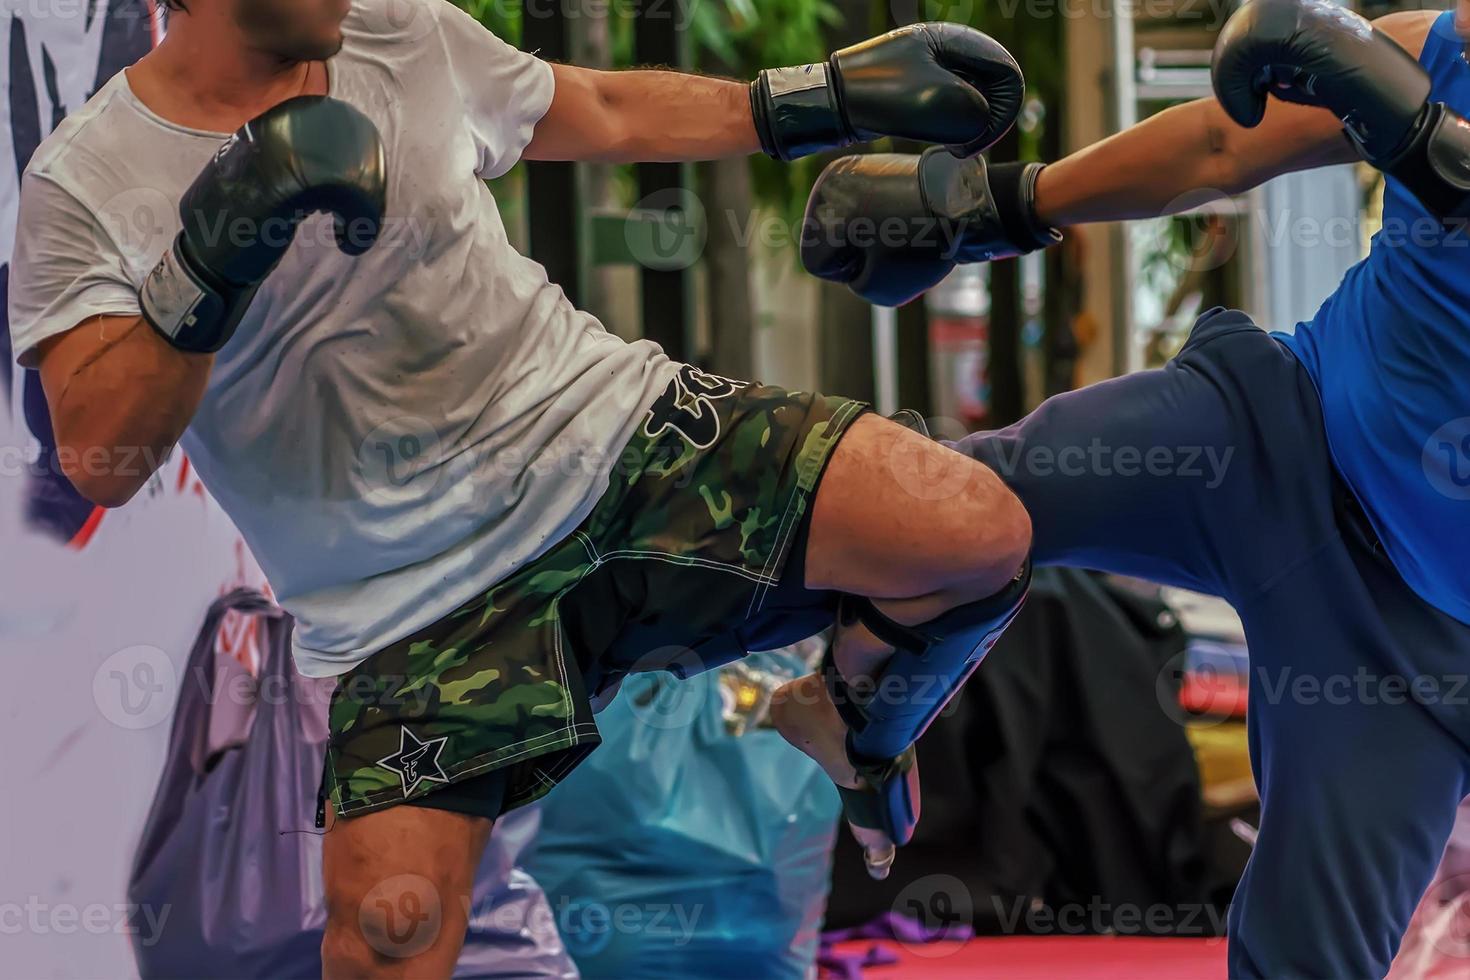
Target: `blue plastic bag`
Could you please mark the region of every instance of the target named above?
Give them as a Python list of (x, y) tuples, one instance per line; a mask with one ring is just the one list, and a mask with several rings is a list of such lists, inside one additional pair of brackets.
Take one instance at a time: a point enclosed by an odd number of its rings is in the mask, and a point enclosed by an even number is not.
[(792, 653), (759, 653), (733, 666), (680, 681), (665, 673), (634, 674), (598, 720), (604, 743), (545, 800), (542, 830), (525, 866), (544, 888), (565, 944), (585, 977), (685, 980), (689, 978), (799, 978), (813, 975), (840, 807), (835, 789), (820, 768), (786, 743), (774, 729), (744, 724), (769, 694), (770, 683), (807, 672), (806, 662)]

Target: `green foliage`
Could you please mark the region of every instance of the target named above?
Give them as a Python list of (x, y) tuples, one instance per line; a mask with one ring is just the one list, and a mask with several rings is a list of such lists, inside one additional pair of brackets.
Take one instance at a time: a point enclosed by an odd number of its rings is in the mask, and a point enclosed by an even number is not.
[(690, 27), (696, 48), (694, 55), (697, 64), (703, 67), (713, 63), (721, 70), (749, 78), (765, 66), (798, 64), (823, 60), (827, 55), (826, 29), (841, 25), (842, 19), (839, 9), (827, 0), (689, 0), (691, 16)]
[(512, 44), (518, 44), (520, 40), (523, 6), (521, 0), (452, 0), (455, 4), (472, 16), (498, 37)]
[[(692, 54), (696, 68), (743, 79), (754, 77), (762, 68), (824, 61), (828, 53), (827, 30), (841, 25), (841, 11), (827, 0), (687, 0), (691, 14), (690, 27), (695, 49)], [(761, 156), (752, 158), (752, 189), (757, 202), (794, 224), (800, 220), (809, 189), (817, 174), (814, 160), (785, 164)]]
[(1175, 215), (1138, 223), (1132, 235), (1138, 255), (1138, 280), (1140, 284), (1161, 296), (1168, 296), (1175, 289), (1189, 265), (1200, 233), (1199, 222), (1195, 216)]

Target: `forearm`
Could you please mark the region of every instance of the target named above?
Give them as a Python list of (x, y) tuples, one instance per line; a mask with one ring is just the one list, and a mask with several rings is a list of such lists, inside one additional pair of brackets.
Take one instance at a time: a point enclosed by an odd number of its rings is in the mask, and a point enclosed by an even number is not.
[(1037, 216), (1055, 228), (1091, 222), (1157, 217), (1179, 208), (1179, 199), (1188, 192), (1214, 187), (1233, 194), (1238, 175), (1223, 132), (1218, 129), (1218, 107), (1212, 112), (1213, 100), (1203, 100), (1169, 108), (1130, 128), (1072, 154), (1043, 170), (1037, 184)]
[(629, 121), (633, 136), (626, 160), (668, 161), (707, 160), (750, 155), (761, 151), (752, 116), (749, 89), (745, 82), (661, 71), (615, 72), (608, 96), (614, 111)]
[(1174, 106), (1126, 130), (1075, 153), (1043, 170), (1037, 184), (1037, 210), (1040, 220), (1057, 227), (1093, 222), (1159, 217), (1199, 204), (1197, 191), (1208, 190), (1234, 196), (1283, 173), (1355, 160), (1336, 119), (1323, 110), (1272, 100), (1263, 123), (1249, 130), (1233, 123), (1214, 98)]
[(539, 124), (525, 157), (535, 160), (575, 160), (610, 163), (691, 161), (746, 156), (760, 151), (750, 104), (749, 88), (746, 83), (661, 70), (595, 71), (556, 64), (557, 89), (551, 108)]
[(141, 317), (100, 317), (61, 337), (58, 351), (44, 353), (42, 380), (48, 398), (62, 470), (84, 496), (103, 506), (118, 506), (132, 497), (163, 464), (198, 409), (214, 359), (212, 355), (184, 353), (167, 344)]

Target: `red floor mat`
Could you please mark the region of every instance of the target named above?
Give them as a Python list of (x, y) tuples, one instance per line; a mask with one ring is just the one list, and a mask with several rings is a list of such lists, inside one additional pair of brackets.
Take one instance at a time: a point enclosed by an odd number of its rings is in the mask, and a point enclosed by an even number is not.
[(1221, 980), (1226, 976), (1226, 942), (1222, 939), (1183, 939), (1128, 937), (1025, 937), (978, 938), (965, 943), (950, 942), (908, 947), (893, 941), (860, 940), (839, 945), (840, 952), (859, 955), (876, 943), (898, 952), (899, 964), (864, 969), (864, 980), (1074, 980)]

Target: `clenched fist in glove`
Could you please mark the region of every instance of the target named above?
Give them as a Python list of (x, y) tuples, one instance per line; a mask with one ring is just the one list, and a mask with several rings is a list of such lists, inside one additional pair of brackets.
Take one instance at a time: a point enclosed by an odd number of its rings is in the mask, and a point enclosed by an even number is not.
[(1365, 161), (1402, 182), (1431, 212), (1444, 219), (1470, 218), (1470, 123), (1442, 103), (1429, 101), (1431, 82), (1423, 67), (1394, 41), (1357, 14), (1327, 0), (1252, 0), (1230, 18), (1218, 37), (1212, 60), (1212, 81), (1219, 102), (1235, 122), (1249, 128), (1261, 123), (1269, 96), (1327, 109), (1340, 119), (1351, 142)]
[(141, 314), (174, 347), (197, 354), (218, 351), (229, 341), (256, 292), (289, 248), (304, 217), (317, 211), (333, 214), (339, 248), (346, 254), (359, 255), (376, 241), (384, 213), (386, 189), (384, 151), (377, 128), (363, 113), (345, 102), (322, 96), (301, 96), (278, 104), (245, 125), (221, 147), (185, 193), (179, 204), (182, 229), (144, 282), (140, 291)]
[(1036, 218), (1035, 187), (1042, 163), (989, 164), (982, 158), (959, 159), (937, 147), (918, 155), (881, 154), (845, 157), (827, 166), (811, 192), (802, 231), (801, 256), (805, 270), (822, 279), (843, 283), (869, 302), (892, 307), (909, 301), (942, 280), (958, 264), (1012, 257), (1060, 242), (1061, 234)]
[(752, 110), (764, 152), (782, 161), (887, 136), (949, 146), (954, 154), (965, 157), (980, 152), (1004, 135), (1018, 116), (1024, 96), (1024, 81), (1018, 63), (1002, 45), (976, 29), (951, 23), (923, 23), (905, 27), (836, 52), (824, 63), (763, 71), (751, 87)]

